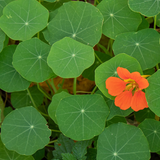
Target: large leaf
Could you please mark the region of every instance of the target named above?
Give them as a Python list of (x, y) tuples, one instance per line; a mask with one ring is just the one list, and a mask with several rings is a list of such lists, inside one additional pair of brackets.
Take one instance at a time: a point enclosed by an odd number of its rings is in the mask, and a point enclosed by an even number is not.
[(102, 27), (103, 17), (99, 10), (95, 7), (92, 5), (88, 3), (72, 1), (73, 2), (64, 3), (62, 7), (58, 9), (58, 13), (55, 17), (49, 24), (47, 28), (48, 28), (47, 33), (44, 32), (44, 35), (47, 41), (51, 44), (52, 44), (61, 39), (65, 37), (70, 37), (82, 43), (92, 46), (92, 47), (99, 42), (102, 32)]
[(35, 159), (31, 156), (19, 155), (21, 154), (19, 154), (14, 151), (11, 151), (7, 149), (4, 145), (1, 140), (1, 137), (0, 139), (0, 160), (33, 160)]
[(160, 79), (160, 70), (157, 71), (157, 72), (152, 75), (152, 76), (148, 78), (149, 86), (150, 87), (146, 88), (146, 97), (148, 104), (149, 108), (157, 115), (160, 117), (160, 111), (159, 107), (160, 101), (160, 83), (159, 85)]
[(100, 90), (105, 96), (109, 98), (113, 98), (108, 92), (108, 90), (106, 88), (105, 82), (107, 79), (108, 78), (112, 76), (114, 77), (118, 77), (117, 72), (117, 67), (122, 67), (127, 69), (131, 72), (136, 71), (140, 72), (142, 75), (142, 71), (140, 65), (137, 60), (132, 57), (129, 56), (125, 54), (120, 54), (105, 62), (96, 68), (95, 73), (95, 80), (96, 84)]
[(151, 152), (155, 152), (160, 151), (160, 122), (153, 119), (145, 119), (138, 127), (142, 130), (148, 141), (150, 149)]
[(49, 143), (49, 136), (51, 135), (51, 131), (49, 130), (47, 126), (47, 122), (44, 117), (40, 115), (40, 114), (35, 108), (31, 107), (22, 107), (24, 108), (17, 109), (13, 111), (5, 117), (1, 127), (1, 135), (2, 141), (6, 147), (7, 149), (16, 151), (18, 153), (24, 155), (31, 155), (37, 151), (38, 150), (42, 148)]
[(5, 39), (6, 37), (4, 32), (0, 29), (0, 53), (2, 51), (4, 44)]
[(14, 0), (0, 0), (0, 18), (2, 16), (3, 12), (3, 8), (9, 3), (13, 1)]
[(10, 3), (4, 8), (3, 12), (3, 16), (1, 16), (0, 21), (0, 26), (3, 31), (11, 38), (15, 40), (25, 40), (29, 39), (33, 36), (38, 32), (45, 28), (47, 25), (48, 18), (49, 14), (48, 10), (35, 0), (17, 0)]
[(99, 137), (98, 139), (97, 150), (97, 160), (109, 160), (113, 159), (118, 160), (133, 160), (137, 159), (142, 160), (149, 160), (150, 158), (149, 146), (146, 138), (140, 129), (134, 126), (128, 125), (120, 122), (120, 123), (113, 124), (106, 128), (103, 132)]
[(128, 4), (128, 0), (104, 0), (100, 2), (100, 4), (96, 7), (100, 10), (104, 17), (103, 32), (103, 34), (113, 39), (115, 39), (116, 36), (121, 33), (133, 31), (136, 31), (141, 21), (141, 18), (139, 14), (134, 12), (129, 9)]
[(139, 12), (144, 15), (148, 17), (152, 17), (156, 15), (160, 12), (160, 7), (159, 0), (129, 0), (129, 6), (133, 11), (138, 12)]
[(47, 63), (47, 57), (49, 53), (51, 47), (37, 38), (32, 38), (34, 39), (27, 40), (23, 42), (20, 43), (17, 47), (15, 52), (13, 56), (13, 65), (18, 72), (25, 78), (30, 81), (37, 82), (42, 82), (50, 78), (55, 75), (54, 74), (53, 71), (49, 67)]
[(2, 52), (0, 54), (0, 87), (1, 89), (6, 91), (9, 92), (21, 91), (27, 89), (29, 87), (30, 83), (30, 82), (23, 78), (15, 69), (12, 64), (12, 60), (13, 54), (16, 48), (16, 45), (11, 45), (9, 46), (4, 48)]
[(53, 44), (49, 53), (49, 55), (47, 59), (48, 65), (51, 67), (55, 74), (61, 77), (66, 78), (74, 78), (80, 76), (83, 71), (87, 68), (91, 66), (94, 62), (94, 51), (92, 47), (85, 45), (72, 39), (68, 37), (66, 37), (61, 40)]
[(57, 125), (56, 112), (57, 108), (61, 100), (66, 97), (71, 96), (69, 93), (62, 91), (62, 92), (55, 94), (52, 98), (52, 100), (48, 108), (48, 112), (49, 116), (53, 119), (51, 120), (55, 120), (54, 121)]
[(105, 121), (109, 113), (109, 111), (108, 107), (103, 98), (101, 95), (96, 94), (94, 95), (76, 95), (68, 97), (65, 98), (61, 100), (58, 106), (56, 113), (57, 120), (59, 127), (63, 134), (75, 140), (85, 140), (93, 138), (95, 135), (99, 135), (103, 130), (105, 126)]
[(65, 160), (77, 160), (73, 154), (67, 153), (62, 153), (62, 159)]
[(137, 32), (124, 33), (120, 35), (117, 36), (113, 45), (114, 54), (116, 55), (120, 53), (125, 53), (137, 59), (139, 62), (143, 70), (145, 70), (153, 67), (158, 63), (160, 62), (159, 49), (160, 51), (159, 37), (159, 33), (153, 29), (144, 29)]
[[(32, 105), (34, 104), (32, 102), (27, 91), (22, 91), (20, 92), (15, 92), (11, 93), (11, 102), (13, 107), (15, 108), (19, 108)], [(43, 101), (43, 94), (38, 90), (37, 86), (32, 86), (34, 87), (29, 88), (29, 90), (34, 101), (37, 107), (41, 105)]]

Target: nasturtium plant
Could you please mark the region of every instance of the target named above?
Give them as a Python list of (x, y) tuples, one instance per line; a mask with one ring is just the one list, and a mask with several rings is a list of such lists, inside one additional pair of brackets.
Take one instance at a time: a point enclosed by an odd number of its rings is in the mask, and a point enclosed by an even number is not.
[(153, 160), (160, 159), (160, 133), (159, 129), (160, 117), (160, 14), (160, 5), (159, 0), (76, 0), (0, 0), (0, 160), (6, 160), (10, 159), (19, 160), (92, 160)]

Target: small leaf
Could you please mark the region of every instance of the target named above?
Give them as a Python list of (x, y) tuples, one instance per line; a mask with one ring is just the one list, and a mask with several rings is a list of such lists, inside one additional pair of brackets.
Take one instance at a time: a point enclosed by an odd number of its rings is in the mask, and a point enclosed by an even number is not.
[(149, 28), (149, 24), (148, 21), (144, 18), (145, 17), (141, 15), (142, 21), (137, 30), (140, 30), (144, 29)]
[(10, 3), (4, 8), (3, 12), (3, 16), (0, 17), (0, 26), (3, 31), (11, 38), (15, 40), (25, 40), (29, 39), (33, 36), (38, 32), (45, 28), (47, 26), (49, 13), (48, 10), (35, 0), (17, 0)]
[[(11, 93), (11, 102), (14, 108), (19, 108), (27, 106), (33, 105), (31, 100), (29, 96), (27, 91), (22, 91), (20, 92), (15, 92)], [(34, 87), (29, 88), (29, 90), (34, 101), (37, 107), (41, 105), (43, 101), (43, 97), (44, 97), (42, 93), (37, 89), (37, 86), (32, 86)]]
[(88, 140), (86, 141), (80, 141), (76, 142), (72, 150), (74, 156), (79, 160), (86, 159), (85, 156), (87, 152), (87, 148), (90, 144), (91, 146), (92, 140)]
[(15, 69), (12, 64), (12, 59), (14, 51), (15, 53), (16, 45), (10, 45), (6, 47), (5, 47), (1, 53), (0, 54), (0, 88), (5, 91), (10, 92), (20, 91), (25, 90), (29, 87), (30, 83), (30, 82), (23, 78)]
[(105, 122), (107, 117), (109, 113), (109, 111), (108, 107), (103, 98), (101, 95), (96, 94), (94, 95), (76, 95), (64, 98), (61, 100), (58, 106), (56, 113), (57, 120), (59, 127), (63, 134), (75, 140), (87, 140), (92, 138), (96, 135), (99, 135), (103, 130), (105, 126)]
[(61, 134), (58, 139), (57, 142), (54, 143), (55, 147), (55, 150), (53, 151), (53, 155), (55, 159), (61, 159), (62, 157), (62, 153), (71, 153), (72, 151), (72, 149), (75, 144), (73, 140), (68, 138)]
[(126, 119), (124, 118), (126, 117), (116, 116), (111, 119), (106, 121), (106, 126), (108, 126), (112, 124), (120, 122), (127, 123)]
[(153, 118), (155, 118), (155, 114), (148, 108), (146, 108), (144, 109), (134, 113), (135, 115), (135, 117), (138, 122), (142, 122), (143, 121), (147, 118), (155, 119)]
[(92, 47), (99, 42), (100, 38), (101, 38), (102, 30), (103, 17), (99, 10), (94, 6), (88, 3), (85, 3), (81, 1), (71, 1), (73, 2), (64, 3), (63, 6), (58, 9), (58, 12), (56, 16), (52, 20), (47, 27), (49, 34), (46, 35), (44, 31), (44, 34), (45, 38), (51, 45), (63, 38), (66, 37), (70, 37), (84, 44), (92, 46)]
[[(130, 9), (128, 6), (128, 0), (102, 0), (97, 7), (100, 10), (104, 17), (104, 21), (103, 28), (102, 27), (103, 34), (112, 39), (116, 39), (114, 38), (119, 34), (126, 32), (136, 31), (141, 21), (141, 19), (140, 14), (134, 12), (130, 10)], [(126, 22), (127, 20), (127, 24)]]
[(10, 107), (5, 107), (3, 113), (4, 113), (4, 117), (5, 117), (12, 111), (14, 110)]
[(160, 127), (160, 122), (153, 119), (145, 119), (138, 127), (142, 130), (147, 139), (149, 143), (151, 153), (152, 152), (156, 152), (160, 150), (160, 130), (159, 125)]
[(107, 88), (106, 90), (105, 81), (110, 77), (118, 77), (117, 72), (117, 67), (122, 67), (127, 69), (131, 72), (136, 71), (140, 72), (142, 75), (142, 71), (140, 65), (136, 59), (134, 59), (134, 58), (122, 53), (116, 56), (105, 62), (96, 68), (95, 73), (95, 82), (100, 91), (107, 97), (113, 99), (113, 97), (109, 94)]
[(62, 159), (65, 160), (77, 160), (74, 155), (73, 155), (69, 153), (64, 153), (66, 154), (62, 153)]
[(21, 154), (19, 154), (14, 151), (11, 151), (7, 149), (4, 145), (1, 140), (1, 136), (0, 138), (0, 160), (33, 160), (35, 159), (31, 156), (19, 155)]
[(108, 160), (114, 159), (133, 160), (137, 159), (144, 160), (148, 160), (150, 159), (150, 155), (149, 148), (147, 140), (142, 131), (138, 128), (137, 127), (125, 124), (126, 123), (118, 122), (120, 123), (113, 124), (106, 128), (99, 137), (98, 139), (97, 150), (97, 160), (103, 160), (110, 159)]
[(69, 93), (62, 91), (62, 92), (55, 94), (52, 98), (52, 100), (48, 108), (48, 112), (49, 116), (53, 119), (51, 120), (55, 120), (54, 121), (57, 125), (56, 112), (57, 108), (61, 100), (66, 97), (71, 96)]
[(49, 53), (51, 47), (37, 38), (32, 38), (32, 39), (21, 42), (17, 47), (15, 52), (13, 56), (13, 65), (18, 72), (25, 78), (30, 81), (37, 82), (42, 82), (54, 76), (54, 75), (53, 71), (49, 67), (47, 63), (47, 57)]
[(80, 76), (85, 69), (91, 66), (94, 62), (94, 51), (92, 47), (88, 46), (87, 46), (68, 37), (66, 37), (61, 40), (53, 44), (49, 53), (47, 60), (48, 64), (52, 69), (55, 74), (63, 78), (74, 78)]
[(132, 10), (136, 12), (140, 12), (141, 14), (146, 16), (148, 17), (152, 17), (156, 15), (160, 12), (160, 7), (159, 0), (129, 0), (129, 6)]
[(45, 119), (35, 108), (31, 107), (26, 107), (18, 109), (17, 109), (13, 111), (8, 115), (5, 118), (2, 124), (1, 131), (1, 135), (2, 141), (6, 147), (7, 149), (16, 151), (18, 153), (24, 155), (31, 155), (37, 151), (38, 150), (42, 148), (49, 143), (49, 136), (51, 135), (51, 131), (49, 130), (47, 126), (47, 122)]
[(87, 151), (87, 159), (85, 160), (96, 160), (97, 153), (97, 149), (92, 148), (88, 148)]
[(4, 43), (6, 36), (4, 32), (0, 29), (0, 53), (2, 51), (4, 44)]
[(149, 83), (149, 87), (147, 88), (146, 89), (146, 100), (147, 98), (148, 105), (151, 110), (152, 111), (158, 116), (160, 117), (160, 112), (159, 108), (160, 100), (160, 84), (159, 86), (160, 78), (160, 70), (159, 70), (147, 79)]
[(121, 53), (125, 53), (137, 59), (139, 62), (142, 68), (142, 70), (145, 70), (153, 67), (158, 63), (160, 62), (159, 50), (160, 50), (159, 38), (159, 34), (156, 30), (149, 28), (151, 29), (144, 29), (137, 32), (124, 33), (120, 35), (117, 36), (113, 45), (114, 54), (117, 55)]

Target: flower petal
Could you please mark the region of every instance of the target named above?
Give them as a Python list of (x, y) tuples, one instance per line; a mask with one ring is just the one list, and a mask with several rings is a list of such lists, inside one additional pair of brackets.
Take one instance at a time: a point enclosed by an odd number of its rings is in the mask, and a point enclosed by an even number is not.
[(123, 79), (128, 79), (132, 76), (129, 74), (131, 74), (126, 68), (118, 67), (117, 69), (117, 73), (120, 78)]
[(144, 89), (148, 87), (149, 85), (149, 84), (148, 80), (142, 77), (139, 81), (137, 81), (138, 84), (140, 89)]
[(139, 90), (135, 92), (133, 96), (131, 104), (131, 108), (135, 111), (143, 110), (144, 108), (148, 108), (148, 105), (146, 100), (145, 93), (143, 91)]
[(125, 110), (129, 108), (130, 108), (131, 104), (132, 96), (132, 92), (130, 91), (125, 91), (123, 92), (115, 98), (115, 105), (119, 107), (121, 108), (119, 109)]
[(122, 80), (116, 77), (109, 77), (106, 81), (106, 88), (108, 89), (108, 93), (113, 96), (116, 96), (123, 92), (124, 88), (125, 90), (126, 84), (123, 80)]

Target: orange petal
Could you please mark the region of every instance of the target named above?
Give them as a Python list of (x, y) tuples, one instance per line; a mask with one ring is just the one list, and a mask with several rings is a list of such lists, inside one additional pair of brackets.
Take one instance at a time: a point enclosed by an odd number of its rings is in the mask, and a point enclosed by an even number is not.
[(144, 89), (148, 87), (149, 85), (149, 84), (148, 80), (142, 77), (139, 81), (137, 81), (138, 84), (140, 89)]
[(146, 100), (145, 93), (143, 91), (139, 90), (135, 92), (133, 96), (131, 104), (131, 108), (135, 111), (143, 110), (144, 108), (148, 108), (148, 105)]
[(132, 76), (129, 75), (131, 74), (126, 68), (118, 67), (117, 69), (117, 73), (120, 78), (123, 79), (128, 79)]
[(123, 92), (115, 98), (115, 105), (119, 107), (121, 108), (119, 109), (125, 110), (129, 108), (130, 108), (131, 104), (132, 96), (132, 92), (130, 91), (125, 91)]
[(123, 92), (124, 88), (125, 90), (126, 84), (123, 80), (122, 80), (116, 77), (109, 77), (106, 81), (106, 88), (108, 89), (108, 93), (113, 96), (116, 96)]
[(136, 82), (140, 80), (142, 78), (139, 72), (133, 72), (132, 74), (131, 72), (131, 77), (130, 78), (136, 81)]

